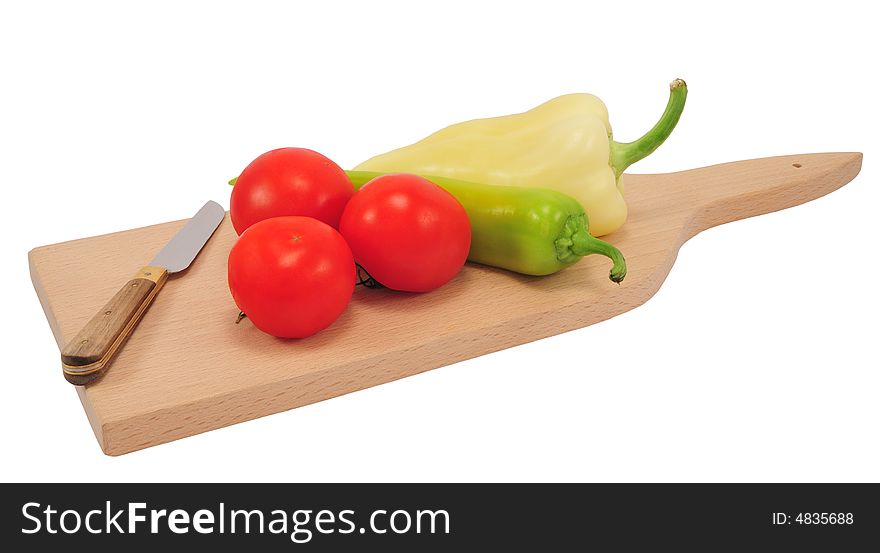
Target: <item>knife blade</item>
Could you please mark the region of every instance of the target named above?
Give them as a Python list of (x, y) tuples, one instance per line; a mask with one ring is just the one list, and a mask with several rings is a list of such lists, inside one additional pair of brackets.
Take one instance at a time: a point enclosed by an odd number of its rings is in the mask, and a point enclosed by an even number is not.
[(209, 201), (174, 236), (149, 264), (140, 269), (69, 342), (61, 351), (62, 368), (65, 378), (74, 385), (84, 385), (102, 376), (113, 357), (132, 332), (166, 281), (169, 274), (186, 270), (212, 235), (225, 216), (225, 211), (217, 202)]

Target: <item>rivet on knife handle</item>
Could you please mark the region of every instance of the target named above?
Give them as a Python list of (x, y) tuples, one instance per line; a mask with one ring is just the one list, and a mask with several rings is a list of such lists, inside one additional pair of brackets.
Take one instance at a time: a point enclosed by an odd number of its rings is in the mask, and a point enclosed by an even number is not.
[(61, 352), (62, 366), (65, 378), (74, 385), (84, 385), (100, 376), (115, 354), (131, 333), (167, 279), (168, 273), (164, 267), (146, 266), (136, 273), (79, 332), (66, 346)]

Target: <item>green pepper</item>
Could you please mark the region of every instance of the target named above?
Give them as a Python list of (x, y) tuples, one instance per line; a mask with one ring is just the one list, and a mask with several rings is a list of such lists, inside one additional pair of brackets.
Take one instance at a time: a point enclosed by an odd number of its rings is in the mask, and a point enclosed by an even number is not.
[[(431, 181), (440, 186), (456, 197), (466, 210), (470, 221), (472, 240), (468, 259), (473, 262), (497, 267), (529, 275), (546, 275), (554, 273), (578, 261), (586, 255), (599, 254), (609, 257), (613, 263), (609, 278), (615, 282), (621, 282), (626, 274), (626, 262), (619, 250), (610, 244), (590, 235), (585, 210), (578, 201), (565, 194), (549, 189), (479, 184), (442, 177), (425, 176)], [(346, 171), (357, 189), (384, 172)]]

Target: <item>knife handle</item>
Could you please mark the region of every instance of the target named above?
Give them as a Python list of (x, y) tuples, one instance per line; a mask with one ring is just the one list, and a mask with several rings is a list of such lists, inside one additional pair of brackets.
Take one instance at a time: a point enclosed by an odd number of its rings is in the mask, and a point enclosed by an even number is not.
[(154, 266), (145, 266), (132, 277), (73, 338), (61, 351), (62, 368), (65, 378), (74, 385), (83, 385), (94, 380), (100, 376), (115, 354), (131, 333), (167, 279), (168, 273), (165, 268)]

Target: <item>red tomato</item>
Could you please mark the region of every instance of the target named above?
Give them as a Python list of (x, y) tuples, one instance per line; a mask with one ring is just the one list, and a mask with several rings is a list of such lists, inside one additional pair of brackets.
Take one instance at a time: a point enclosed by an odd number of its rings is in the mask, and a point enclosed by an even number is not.
[(432, 290), (446, 283), (457, 274), (465, 262), (470, 248), (471, 233), (469, 221), (465, 210), (456, 198), (442, 188), (419, 176), (408, 174), (390, 174), (378, 177), (364, 185), (348, 203), (340, 221), (340, 231), (350, 245), (356, 261), (377, 281), (388, 288), (402, 291), (423, 292)]
[(264, 153), (249, 164), (237, 179), (231, 195), (230, 216), (236, 232), (240, 234), (251, 225), (262, 220), (277, 216), (294, 215), (313, 217), (337, 228), (342, 211), (354, 192), (352, 183), (342, 169), (332, 161), (319, 153), (304, 148), (281, 148)]
[(228, 262), (228, 283), (235, 303), (259, 329), (274, 336), (286, 338), (301, 338), (309, 336), (327, 327), (345, 310), (353, 293), (356, 272), (351, 250), (341, 235), (328, 225), (309, 217), (288, 216), (269, 219), (254, 224), (243, 233), (230, 251)]

